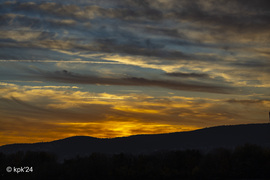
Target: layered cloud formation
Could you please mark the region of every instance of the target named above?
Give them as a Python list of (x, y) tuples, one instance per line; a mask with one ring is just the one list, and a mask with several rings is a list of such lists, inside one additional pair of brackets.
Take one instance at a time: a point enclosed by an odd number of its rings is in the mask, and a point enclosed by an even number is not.
[(72, 135), (89, 135), (97, 137), (112, 137), (146, 133), (159, 133), (181, 131), (216, 125), (266, 122), (269, 108), (270, 68), (270, 38), (270, 3), (265, 0), (237, 0), (231, 1), (215, 0), (110, 0), (48, 1), (30, 0), (12, 1), (0, 0), (0, 7), (0, 116), (2, 144), (15, 142), (18, 137), (20, 142), (28, 142), (55, 139)]

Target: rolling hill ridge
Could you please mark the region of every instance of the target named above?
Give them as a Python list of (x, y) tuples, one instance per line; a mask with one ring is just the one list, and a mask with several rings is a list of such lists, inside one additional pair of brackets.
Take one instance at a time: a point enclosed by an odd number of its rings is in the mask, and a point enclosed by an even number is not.
[(185, 150), (188, 149), (196, 149), (204, 151), (209, 151), (213, 149), (222, 147), (230, 149), (240, 145), (246, 144), (246, 143), (259, 145), (265, 147), (270, 147), (270, 124), (249, 124), (245, 125), (240, 125), (220, 126), (207, 128), (186, 132), (179, 132), (166, 134), (144, 135), (137, 135), (133, 136), (108, 139), (102, 139), (85, 136), (76, 136), (50, 142), (29, 144), (15, 144), (5, 145), (0, 147), (0, 152), (7, 153), (14, 153), (18, 151), (42, 151), (54, 153), (61, 159), (68, 159), (77, 156), (85, 156), (95, 152), (112, 154), (119, 153), (129, 153), (133, 154), (146, 153), (150, 153), (160, 151)]

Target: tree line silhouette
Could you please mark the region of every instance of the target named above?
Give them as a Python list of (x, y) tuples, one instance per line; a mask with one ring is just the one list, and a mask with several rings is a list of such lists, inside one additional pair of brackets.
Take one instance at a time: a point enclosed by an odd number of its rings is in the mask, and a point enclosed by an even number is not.
[[(162, 179), (166, 180), (175, 179), (236, 179), (240, 178), (251, 179), (270, 179), (270, 149), (255, 145), (247, 144), (239, 147), (232, 150), (223, 148), (216, 149), (212, 151), (205, 153), (198, 150), (173, 151), (165, 152), (155, 152), (151, 154), (141, 154), (137, 155), (120, 153), (121, 154), (108, 154), (94, 153), (86, 157), (78, 157), (60, 162), (54, 154), (43, 152), (18, 152), (14, 154), (6, 154), (0, 153), (0, 179), (27, 179), (32, 180), (37, 179), (41, 180), (50, 179), (58, 179), (71, 180), (75, 179), (108, 180), (112, 179), (119, 180), (155, 179), (156, 180)], [(19, 173), (13, 172), (7, 173), (6, 166), (17, 167), (24, 167), (26, 166), (33, 167), (33, 172), (25, 172)]]

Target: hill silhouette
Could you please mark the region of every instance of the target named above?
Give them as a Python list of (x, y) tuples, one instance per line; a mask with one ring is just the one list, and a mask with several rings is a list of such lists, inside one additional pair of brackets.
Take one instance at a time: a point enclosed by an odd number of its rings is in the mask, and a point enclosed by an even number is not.
[(102, 139), (85, 136), (76, 136), (50, 142), (29, 144), (17, 144), (5, 145), (0, 147), (0, 152), (7, 153), (14, 153), (20, 151), (43, 151), (56, 154), (60, 160), (72, 158), (78, 156), (87, 156), (95, 152), (102, 153), (107, 153), (111, 154), (124, 153), (136, 154), (157, 152), (162, 151), (184, 150), (191, 149), (197, 149), (206, 152), (219, 147), (231, 149), (247, 143), (266, 147), (270, 147), (270, 124), (247, 124), (245, 125), (240, 125), (220, 126), (207, 128), (186, 132), (179, 132), (166, 134), (144, 135), (137, 135), (133, 136), (108, 139)]

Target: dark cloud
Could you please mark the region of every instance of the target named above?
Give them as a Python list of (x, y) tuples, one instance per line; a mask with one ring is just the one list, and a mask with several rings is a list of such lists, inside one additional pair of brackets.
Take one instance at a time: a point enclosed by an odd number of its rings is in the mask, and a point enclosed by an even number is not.
[(187, 20), (196, 24), (197, 23), (203, 25), (208, 25), (216, 30), (218, 29), (221, 30), (221, 28), (223, 33), (229, 30), (237, 31), (240, 33), (252, 31), (266, 31), (270, 27), (269, 22), (270, 18), (269, 11), (269, 2), (263, 0), (261, 1), (244, 1), (240, 0), (232, 1), (226, 1), (222, 0), (216, 1), (212, 1), (207, 1), (183, 1), (182, 0), (183, 4), (180, 3), (181, 8), (178, 6), (169, 10), (168, 17), (171, 18), (181, 20)]
[(130, 86), (146, 86), (153, 87), (153, 86), (172, 89), (177, 90), (194, 91), (214, 93), (220, 93), (227, 94), (234, 93), (235, 89), (228, 87), (217, 86), (209, 84), (201, 83), (190, 83), (178, 81), (162, 80), (149, 79), (137, 77), (110, 78), (106, 77), (102, 77), (87, 75), (81, 75), (76, 73), (72, 73), (65, 70), (59, 71), (53, 73), (47, 72), (36, 71), (31, 73), (34, 73), (42, 78), (44, 78), (49, 81), (53, 81), (66, 83), (79, 84), (94, 84), (107, 85)]
[(269, 65), (269, 63), (267, 63), (259, 61), (250, 60), (246, 60), (246, 61), (231, 63), (231, 65), (236, 66), (248, 68), (259, 68), (268, 67)]
[(124, 1), (126, 2), (112, 1), (116, 6), (107, 7), (103, 7), (100, 5), (80, 6), (80, 4), (70, 4), (46, 2), (33, 2), (2, 4), (0, 8), (1, 12), (9, 12), (13, 11), (18, 13), (31, 14), (35, 14), (65, 18), (86, 19), (92, 19), (97, 17), (110, 18), (114, 18), (124, 20), (156, 20), (163, 20), (168, 18), (175, 20), (187, 20), (196, 24), (197, 23), (208, 25), (212, 25), (215, 27), (226, 28), (222, 30), (230, 28), (246, 31), (247, 30), (265, 30), (265, 27), (269, 27), (270, 25), (268, 24), (270, 16), (268, 12), (269, 10), (269, 2), (263, 0), (259, 1), (243, 1), (239, 0), (233, 1), (223, 1), (225, 0), (214, 1), (210, 0), (206, 1), (189, 1), (184, 0), (180, 1), (172, 1), (160, 3), (159, 1)]
[(166, 73), (166, 75), (175, 77), (190, 78), (209, 78), (209, 75), (208, 74), (196, 73), (187, 73), (177, 72), (173, 72), (171, 73)]
[(243, 7), (250, 11), (261, 12), (265, 12), (270, 10), (270, 2), (267, 0), (255, 0), (257, 1), (251, 0), (237, 0), (235, 1), (239, 4), (238, 5)]
[(183, 39), (187, 38), (184, 33), (179, 32), (178, 29), (174, 28), (170, 28), (156, 27), (146, 26), (144, 27), (143, 27), (142, 31), (147, 33), (152, 34), (163, 36), (167, 36), (175, 38), (185, 38)]
[(172, 50), (162, 49), (162, 46), (152, 44), (147, 38), (145, 41), (146, 42), (141, 45), (130, 44), (109, 42), (108, 41), (100, 40), (96, 40), (96, 44), (94, 46), (90, 47), (92, 50), (109, 53), (116, 53), (132, 55), (149, 56), (157, 57), (158, 58), (174, 60), (186, 59), (190, 59), (192, 58), (191, 56), (180, 51)]
[[(13, 14), (2, 14), (4, 15), (0, 15), (0, 27), (1, 25), (4, 30), (6, 26), (21, 27), (30, 27), (34, 30), (36, 29), (40, 31), (40, 29), (44, 30), (42, 31), (49, 30), (52, 28), (64, 28), (75, 29), (74, 25), (76, 25), (76, 21), (68, 19), (45, 19), (47, 18), (42, 19), (34, 17), (21, 15)], [(56, 33), (48, 32), (47, 33), (55, 34)]]
[[(248, 99), (242, 100), (234, 99), (230, 99), (225, 102), (232, 103), (236, 103), (249, 105), (247, 104), (261, 104), (265, 101), (267, 100), (255, 99), (254, 100), (250, 99), (252, 100)], [(267, 101), (269, 101), (268, 99)]]
[[(37, 98), (37, 99), (25, 101), (17, 97), (5, 98), (0, 98), (0, 108), (1, 106), (0, 112), (1, 116), (6, 116), (6, 119), (13, 119), (15, 112), (15, 116), (19, 119), (22, 119), (22, 121), (26, 121), (29, 119), (35, 119), (40, 121), (40, 122), (44, 121), (53, 120), (58, 120), (58, 122), (65, 121), (63, 122), (70, 121), (76, 121), (80, 120), (80, 122), (102, 121), (106, 119), (106, 115), (110, 114), (114, 111), (109, 104), (105, 105), (93, 104), (86, 105), (82, 104), (76, 108), (80, 108), (79, 110), (75, 108), (71, 109), (72, 108), (54, 108), (49, 106), (50, 103), (54, 103), (56, 106), (58, 103), (55, 101), (53, 96), (49, 96), (51, 97), (46, 97), (46, 100), (41, 97)], [(14, 119), (16, 122), (17, 120), (15, 117)], [(65, 100), (68, 101), (68, 99)]]
[(45, 108), (39, 107), (38, 106), (27, 103), (17, 98), (13, 97), (11, 97), (10, 101), (13, 102), (14, 106), (16, 104), (18, 106), (22, 107), (26, 109), (30, 109), (34, 111), (41, 112), (39, 113), (49, 112), (53, 112), (51, 111), (50, 110)]
[(104, 8), (100, 6), (95, 5), (81, 6), (73, 3), (71, 4), (58, 3), (48, 2), (37, 3), (33, 2), (26, 2), (22, 3), (18, 2), (19, 3), (5, 4), (0, 4), (0, 12), (8, 12), (12, 11), (20, 13), (29, 14), (33, 14), (44, 15), (48, 17), (54, 16), (58, 18), (72, 18), (78, 20), (82, 20), (93, 19), (98, 17), (109, 18), (116, 18), (124, 20), (137, 20), (138, 18), (141, 20), (158, 20), (162, 19), (163, 14), (159, 10), (152, 8), (144, 6), (143, 3), (138, 3), (142, 5), (140, 5), (132, 8), (123, 6), (121, 7), (108, 8)]

